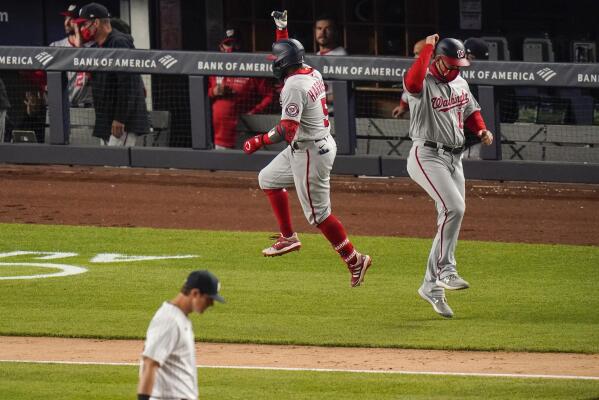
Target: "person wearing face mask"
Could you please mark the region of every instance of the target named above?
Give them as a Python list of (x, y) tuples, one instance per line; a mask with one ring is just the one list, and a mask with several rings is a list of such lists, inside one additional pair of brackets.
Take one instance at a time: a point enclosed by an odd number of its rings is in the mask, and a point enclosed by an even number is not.
[(429, 256), (424, 280), (418, 291), (419, 295), (432, 305), (435, 312), (449, 319), (454, 315), (446, 300), (445, 290), (459, 290), (468, 288), (470, 284), (458, 275), (455, 253), (459, 232), (465, 209), (465, 184), (462, 163), (465, 139), (464, 132), (465, 126), (479, 137), (484, 145), (491, 145), (494, 135), (487, 129), (480, 112), (480, 107), (471, 94), (468, 84), (460, 75), (460, 68), (470, 66), (463, 43), (457, 39), (447, 38), (439, 41), (439, 35), (435, 34), (427, 37), (425, 46), (404, 77), (404, 87), (408, 94), (409, 107), (411, 111), (410, 136), (413, 142), (407, 162), (407, 170), (411, 179), (421, 186), (436, 203), (438, 228)]
[[(215, 149), (222, 150), (235, 149), (238, 135), (236, 128), (240, 114), (258, 114), (264, 111), (272, 102), (275, 92), (272, 82), (268, 79), (233, 76), (210, 76), (208, 80), (208, 95), (212, 103), (212, 119)], [(219, 44), (219, 51), (226, 53), (241, 51), (241, 41), (235, 28), (229, 28), (225, 30), (225, 35)]]
[[(91, 73), (82, 71), (76, 72), (68, 70), (67, 74), (69, 101), (71, 107), (79, 108), (87, 108), (93, 106), (93, 100), (90, 81)], [(77, 16), (77, 4), (70, 4), (66, 10), (60, 13), (64, 18), (64, 26), (67, 37), (49, 44), (53, 47), (89, 47), (93, 45), (94, 41), (83, 41), (80, 34), (78, 25), (72, 22)]]
[[(149, 134), (149, 117), (145, 100), (145, 88), (140, 75), (120, 72), (94, 72), (91, 78), (92, 92), (96, 118), (93, 136), (98, 137), (103, 145), (114, 146), (134, 146), (139, 135)], [(73, 21), (79, 26), (81, 38), (84, 42), (93, 41), (93, 47), (110, 48), (125, 48), (134, 49), (133, 38), (129, 35), (112, 28), (110, 20), (111, 16), (106, 7), (97, 3), (90, 3), (80, 8), (79, 17)]]

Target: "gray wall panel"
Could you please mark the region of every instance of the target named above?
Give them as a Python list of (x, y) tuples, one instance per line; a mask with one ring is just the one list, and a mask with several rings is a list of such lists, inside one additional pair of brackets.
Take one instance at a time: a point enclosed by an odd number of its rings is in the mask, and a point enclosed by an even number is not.
[(247, 155), (240, 151), (227, 151), (195, 150), (184, 148), (149, 148), (135, 147), (131, 149), (131, 167), (138, 167), (170, 168), (191, 169), (220, 170), (247, 171), (258, 171), (265, 166), (276, 156), (277, 152), (260, 151), (251, 155)]
[(376, 156), (363, 156), (337, 155), (333, 168), (332, 173), (337, 174), (354, 175), (381, 176), (380, 157)]
[(0, 144), (0, 162), (6, 163), (27, 164), (50, 164), (97, 165), (120, 166), (129, 166), (130, 162), (128, 148), (79, 146), (50, 146), (43, 144)]

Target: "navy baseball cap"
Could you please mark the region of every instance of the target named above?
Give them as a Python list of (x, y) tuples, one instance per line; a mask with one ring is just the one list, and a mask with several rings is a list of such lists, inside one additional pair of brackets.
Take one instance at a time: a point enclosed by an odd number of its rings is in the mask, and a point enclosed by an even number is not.
[(477, 38), (469, 38), (464, 42), (464, 46), (466, 50), (467, 54), (473, 55), (476, 59), (480, 59), (487, 60), (489, 55), (488, 45), (483, 39)]
[(221, 303), (225, 303), (225, 299), (219, 294), (220, 288), (220, 283), (218, 279), (215, 275), (210, 272), (206, 270), (198, 270), (190, 273), (186, 280), (185, 286), (190, 289), (197, 288), (201, 293), (206, 294), (212, 299)]
[(85, 21), (97, 18), (101, 19), (110, 18), (111, 16), (106, 7), (98, 3), (90, 3), (85, 5), (80, 9), (79, 13), (79, 17), (73, 21), (78, 24), (85, 22)]

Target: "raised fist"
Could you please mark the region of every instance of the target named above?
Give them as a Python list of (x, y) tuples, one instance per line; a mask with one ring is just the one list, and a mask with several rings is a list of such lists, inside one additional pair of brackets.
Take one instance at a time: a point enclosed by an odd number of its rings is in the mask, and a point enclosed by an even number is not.
[(432, 44), (434, 47), (439, 40), (439, 38), (440, 38), (438, 34), (432, 34), (434, 35), (427, 36), (425, 40), (426, 45), (427, 44)]
[(278, 29), (283, 30), (287, 28), (287, 21), (288, 23), (287, 16), (287, 10), (282, 11), (284, 12), (277, 11), (273, 11), (271, 14)]
[(247, 154), (252, 154), (263, 146), (263, 143), (262, 134), (259, 134), (249, 139), (244, 142), (243, 151)]

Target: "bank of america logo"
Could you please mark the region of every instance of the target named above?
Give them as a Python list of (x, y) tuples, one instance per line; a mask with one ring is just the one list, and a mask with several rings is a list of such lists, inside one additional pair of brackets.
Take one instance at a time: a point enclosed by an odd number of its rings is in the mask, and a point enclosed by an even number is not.
[(549, 68), (544, 68), (538, 71), (537, 72), (537, 73), (540, 77), (546, 81), (548, 81), (558, 74), (557, 73)]
[(46, 52), (41, 52), (35, 56), (35, 59), (39, 61), (44, 66), (54, 58), (54, 57), (49, 54)]
[(169, 55), (167, 55), (159, 59), (159, 61), (162, 65), (168, 69), (178, 62), (178, 60), (173, 57)]

